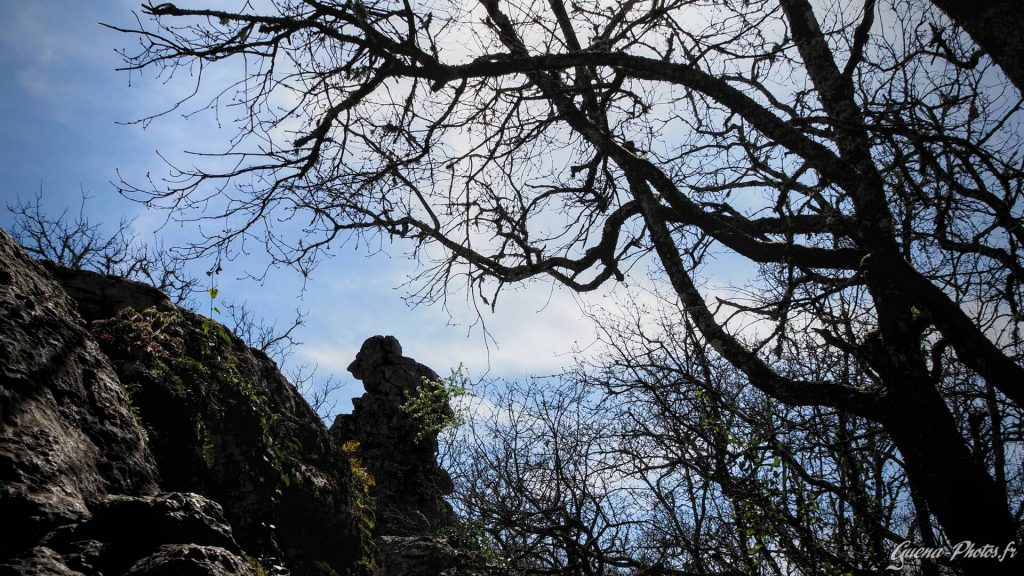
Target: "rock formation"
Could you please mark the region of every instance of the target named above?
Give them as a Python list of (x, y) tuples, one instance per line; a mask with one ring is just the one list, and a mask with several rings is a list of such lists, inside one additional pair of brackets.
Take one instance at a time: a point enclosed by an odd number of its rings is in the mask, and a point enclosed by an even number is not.
[[(348, 370), (363, 383), (366, 393), (353, 400), (353, 413), (338, 415), (330, 429), (337, 443), (355, 450), (360, 461), (374, 479), (374, 485), (370, 492), (375, 501), (375, 535), (416, 535), (431, 534), (455, 521), (452, 510), (442, 497), (451, 493), (452, 483), (449, 474), (436, 464), (437, 432), (424, 430), (402, 407), (412, 393), (426, 382), (436, 382), (440, 378), (433, 370), (403, 355), (399, 342), (392, 336), (375, 336), (366, 340)], [(442, 409), (451, 410), (446, 404)]]
[[(437, 430), (426, 429), (402, 406), (423, 384), (439, 379), (432, 370), (405, 356), (394, 337), (376, 336), (368, 339), (349, 369), (367, 388), (351, 415), (339, 416), (329, 431), (267, 356), (250, 348), (218, 323), (177, 307), (152, 286), (32, 260), (0, 229), (0, 515), (7, 529), (0, 541), (0, 576), (19, 574), (73, 576), (100, 574), (157, 575), (433, 576), (483, 574), (489, 570), (472, 551), (461, 550), (444, 534), (457, 520), (443, 497), (453, 489), (450, 476), (436, 464)], [(451, 415), (444, 401), (436, 408)]]
[(202, 496), (190, 493), (164, 493), (147, 497), (107, 496), (91, 503), (89, 516), (79, 522), (64, 525), (49, 533), (35, 548), (0, 567), (0, 574), (123, 574), (130, 575), (182, 574), (211, 575), (253, 575), (255, 563), (246, 559), (218, 505)]
[(340, 573), (363, 555), (360, 532), (355, 520), (351, 470), (317, 415), (265, 355), (251, 349), (217, 323), (184, 310), (147, 308), (143, 311), (125, 307), (111, 318), (94, 320), (91, 329), (116, 370), (146, 433), (166, 490), (197, 492), (218, 502), (244, 550), (260, 558), (282, 558), (293, 570), (306, 571), (321, 563)]
[(0, 515), (9, 529), (0, 541), (0, 574), (249, 574), (253, 570), (314, 574), (355, 574), (370, 551), (357, 523), (351, 468), (319, 419), (267, 357), (249, 348), (217, 323), (176, 307), (149, 286), (87, 272), (34, 263), (0, 230), (0, 468)]
[[(418, 419), (415, 412), (407, 409), (411, 398), (424, 398), (420, 393), (438, 387), (439, 377), (433, 370), (403, 355), (399, 342), (392, 336), (375, 336), (366, 340), (348, 370), (363, 383), (366, 393), (353, 400), (353, 413), (337, 416), (330, 430), (337, 441), (374, 482), (366, 490), (373, 503), (372, 531), (377, 573), (381, 576), (464, 576), (505, 573), (476, 549), (464, 549), (460, 543), (457, 518), (443, 497), (453, 490), (451, 476), (436, 463), (439, 430)], [(426, 407), (442, 416), (452, 416), (452, 411), (445, 394), (433, 397)]]
[(57, 526), (89, 517), (89, 508), (108, 493), (145, 495), (157, 492), (157, 471), (141, 429), (137, 426), (117, 376), (76, 313), (74, 304), (37, 264), (29, 260), (5, 233), (0, 232), (0, 428), (0, 519), (19, 518), (19, 526), (0, 542), (0, 557), (27, 547)]

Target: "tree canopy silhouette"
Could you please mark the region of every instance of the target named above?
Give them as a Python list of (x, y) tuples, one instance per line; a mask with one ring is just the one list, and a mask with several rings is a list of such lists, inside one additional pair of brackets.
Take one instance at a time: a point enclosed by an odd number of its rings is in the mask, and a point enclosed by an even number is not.
[[(330, 248), (351, 237), (404, 239), (425, 265), (418, 295), (429, 301), (465, 285), (486, 305), (493, 305), (502, 287), (541, 276), (583, 293), (626, 278), (650, 261), (680, 303), (679, 313), (710, 351), (740, 371), (750, 385), (788, 406), (821, 406), (878, 423), (899, 451), (909, 481), (950, 539), (1005, 545), (1019, 534), (1019, 495), (1009, 493), (1003, 429), (1019, 425), (1024, 389), (1021, 340), (1022, 224), (1021, 92), (965, 31), (928, 1), (906, 0), (818, 3), (807, 0), (676, 0), (457, 2), (277, 0), (238, 11), (148, 4), (135, 30), (141, 51), (125, 53), (127, 68), (189, 74), (197, 85), (222, 82), (198, 107), (235, 112), (239, 133), (225, 148), (151, 186), (124, 185), (125, 192), (193, 217), (217, 220), (218, 230), (191, 248), (198, 254), (256, 237), (276, 260), (308, 272)], [(742, 262), (753, 271), (743, 290), (708, 292), (717, 262)], [(989, 448), (972, 443), (966, 415), (950, 404), (965, 398), (982, 408)], [(238, 61), (236, 82), (207, 72), (223, 61)], [(854, 365), (857, 379), (839, 366)]]

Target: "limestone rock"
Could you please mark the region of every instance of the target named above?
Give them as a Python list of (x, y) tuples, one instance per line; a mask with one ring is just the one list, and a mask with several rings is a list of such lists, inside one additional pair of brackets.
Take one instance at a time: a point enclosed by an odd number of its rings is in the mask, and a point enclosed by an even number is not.
[[(122, 573), (130, 568), (140, 573), (157, 573), (159, 566), (234, 566), (218, 550), (255, 557), (276, 573), (343, 574), (362, 560), (368, 547), (356, 516), (350, 465), (320, 420), (268, 357), (250, 348), (216, 322), (177, 308), (152, 287), (123, 279), (33, 262), (0, 230), (0, 518), (17, 528), (0, 541), (0, 563), (6, 573)], [(159, 491), (202, 495), (153, 496)], [(78, 301), (70, 299), (55, 277)]]
[(220, 503), (243, 550), (262, 558), (280, 558), (295, 571), (321, 562), (340, 574), (358, 562), (364, 547), (354, 510), (350, 468), (322, 422), (267, 356), (250, 348), (220, 324), (183, 309), (151, 307), (140, 311), (128, 306), (109, 318), (95, 318), (90, 328), (114, 366), (145, 429), (161, 475), (161, 488), (172, 491), (194, 491)]
[(122, 309), (129, 308), (139, 311), (151, 308), (166, 310), (174, 309), (174, 305), (166, 295), (155, 287), (140, 282), (80, 269), (71, 269), (49, 261), (38, 262), (55, 278), (74, 303), (80, 315), (88, 322), (113, 316)]
[[(89, 517), (89, 506), (107, 494), (145, 495), (157, 491), (157, 472), (141, 428), (137, 425), (117, 376), (83, 325), (73, 303), (40, 265), (30, 260), (4, 231), (0, 231), (0, 516), (9, 527), (16, 518), (15, 528), (0, 543), (0, 559), (31, 547), (56, 526)], [(40, 552), (36, 560), (48, 565), (48, 553)]]
[(180, 493), (165, 493), (144, 497), (110, 496), (93, 505), (91, 518), (56, 528), (42, 539), (42, 545), (33, 548), (0, 566), (0, 574), (42, 574), (65, 575), (86, 574), (194, 574), (198, 575), (253, 574), (217, 504), (196, 494)]
[(18, 557), (0, 565), (0, 576), (21, 576), (25, 575), (42, 576), (86, 576), (81, 572), (73, 570), (66, 565), (60, 554), (48, 547), (35, 547)]
[(441, 498), (452, 491), (451, 477), (437, 465), (437, 433), (425, 434), (401, 407), (409, 394), (423, 384), (424, 380), (436, 381), (439, 377), (433, 370), (403, 355), (401, 346), (393, 336), (375, 336), (366, 340), (348, 370), (362, 382), (367, 393), (353, 400), (354, 411), (350, 414), (338, 416), (330, 429), (339, 444), (356, 443), (359, 460), (376, 482), (371, 491), (376, 503), (376, 535), (421, 535), (431, 533), (454, 522), (454, 516), (449, 505)]
[(222, 548), (209, 546), (201, 546), (193, 544), (164, 545), (151, 555), (137, 562), (126, 572), (124, 576), (254, 576), (252, 569), (237, 556)]
[(286, 576), (477, 574), (472, 555), (455, 549), (437, 532), (456, 521), (443, 497), (452, 490), (451, 477), (436, 464), (437, 433), (424, 431), (402, 408), (411, 393), (438, 376), (433, 370), (406, 356), (393, 336), (369, 338), (349, 369), (367, 388), (351, 415), (340, 416), (329, 431), (268, 357), (250, 348), (218, 323), (177, 307), (152, 287), (122, 279), (33, 262), (0, 230), (0, 518), (17, 528), (0, 541), (0, 574), (36, 574), (57, 576), (194, 574), (200, 576), (272, 574)]
[(142, 497), (120, 496), (108, 496), (92, 506), (92, 517), (82, 522), (57, 529), (44, 539), (45, 545), (58, 550), (69, 550), (77, 544), (92, 542), (101, 543), (102, 553), (121, 552), (126, 556), (155, 549), (165, 543), (194, 543), (222, 547), (237, 553), (241, 551), (224, 516), (221, 508), (217, 503), (194, 493), (164, 493), (153, 496)]
[(378, 552), (381, 558), (380, 576), (506, 576), (501, 569), (488, 565), (487, 561), (478, 554), (453, 548), (445, 539), (427, 536), (384, 536), (377, 539)]

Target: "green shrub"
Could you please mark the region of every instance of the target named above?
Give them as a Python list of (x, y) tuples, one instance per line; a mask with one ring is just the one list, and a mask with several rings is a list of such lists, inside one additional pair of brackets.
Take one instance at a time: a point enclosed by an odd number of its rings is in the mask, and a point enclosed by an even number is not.
[(419, 387), (406, 394), (406, 398), (401, 408), (417, 426), (416, 440), (421, 441), (425, 438), (436, 435), (445, 429), (459, 427), (465, 420), (464, 410), (453, 410), (451, 406), (452, 400), (469, 394), (468, 378), (461, 364), (448, 376), (435, 381), (425, 378)]

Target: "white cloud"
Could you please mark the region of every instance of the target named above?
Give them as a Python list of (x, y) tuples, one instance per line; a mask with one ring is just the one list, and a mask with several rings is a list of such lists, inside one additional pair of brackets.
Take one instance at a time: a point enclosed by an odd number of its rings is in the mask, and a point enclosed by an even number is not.
[[(367, 264), (362, 272), (351, 267), (343, 271), (334, 268), (319, 276), (326, 284), (311, 283), (305, 302), (312, 311), (310, 331), (318, 333), (317, 343), (303, 346), (299, 353), (305, 358), (333, 371), (344, 370), (365, 338), (377, 334), (391, 334), (399, 339), (406, 354), (444, 374), (460, 364), (464, 364), (472, 377), (487, 375), (516, 377), (557, 372), (570, 364), (572, 350), (593, 340), (594, 332), (590, 321), (585, 318), (575, 296), (568, 291), (536, 283), (527, 288), (503, 294), (495, 311), (483, 310), (479, 320), (470, 304), (453, 296), (444, 307), (439, 304), (409, 308), (401, 298), (402, 292), (389, 283), (392, 274), (374, 275), (375, 264)], [(396, 267), (407, 268), (402, 262), (390, 262)], [(485, 328), (494, 341), (484, 337)]]
[[(296, 360), (312, 362), (342, 378), (364, 339), (375, 334), (394, 334), (402, 343), (406, 353), (443, 374), (462, 362), (474, 378), (485, 375), (518, 377), (557, 373), (571, 364), (573, 349), (587, 349), (595, 339), (595, 327), (583, 311), (584, 303), (610, 309), (632, 305), (655, 306), (658, 298), (641, 292), (639, 302), (615, 298), (615, 286), (582, 296), (542, 281), (503, 292), (495, 311), (484, 310), (480, 317), (463, 293), (451, 295), (447, 308), (438, 305), (410, 309), (396, 289), (413, 270), (413, 264), (399, 257), (366, 259), (360, 252), (338, 250), (344, 254), (321, 267), (310, 282), (303, 301), (296, 301), (299, 280), (273, 277), (264, 285), (237, 283), (223, 291), (228, 298), (248, 301), (270, 320), (290, 316), (296, 304), (310, 311), (307, 328), (300, 336), (306, 343), (297, 352)], [(190, 82), (163, 82), (136, 77), (130, 90), (126, 75), (111, 70), (120, 63), (112, 49), (133, 45), (134, 39), (98, 27), (97, 21), (131, 25), (135, 0), (118, 4), (42, 0), (35, 2), (8, 3), (0, 12), (7, 17), (0, 39), (18, 64), (13, 74), (27, 99), (37, 99), (38, 109), (60, 122), (80, 124), (83, 133), (102, 130), (100, 147), (85, 139), (77, 144), (80, 165), (89, 165), (93, 173), (70, 176), (77, 179), (105, 182), (116, 178), (115, 167), (131, 181), (142, 182), (148, 172), (157, 178), (166, 170), (153, 151), (159, 150), (178, 160), (192, 161), (179, 153), (188, 149), (216, 152), (234, 134), (229, 122), (223, 130), (212, 115), (201, 115), (186, 123), (176, 113), (152, 124), (146, 132), (136, 127), (114, 127), (113, 120), (130, 121), (165, 109), (191, 89)], [(464, 61), (481, 50), (460, 31), (453, 30), (445, 46), (451, 61)], [(746, 271), (725, 259), (714, 267), (710, 288), (746, 275)], [(137, 229), (146, 235), (164, 223), (165, 213), (128, 206), (138, 214)], [(209, 86), (225, 86), (241, 72), (229, 65), (206, 70)], [(466, 1), (463, 16), (468, 21), (479, 22), (479, 4)], [(534, 223), (538, 230), (563, 224), (556, 214)], [(161, 232), (185, 240), (192, 231), (171, 226)], [(549, 156), (547, 169), (566, 163), (567, 153)], [(108, 219), (118, 217), (112, 202), (100, 205)], [(225, 275), (239, 275), (249, 261), (239, 261)], [(45, 135), (55, 141), (76, 136), (67, 131)], [(57, 158), (52, 165), (57, 172), (72, 171)], [(642, 283), (642, 266), (637, 266), (633, 281)], [(446, 142), (453, 148), (473, 142), (468, 140)], [(495, 341), (487, 343), (479, 319)], [(75, 206), (77, 186), (69, 191)]]

